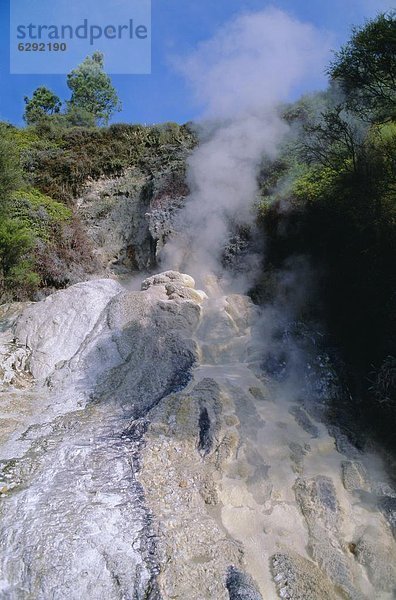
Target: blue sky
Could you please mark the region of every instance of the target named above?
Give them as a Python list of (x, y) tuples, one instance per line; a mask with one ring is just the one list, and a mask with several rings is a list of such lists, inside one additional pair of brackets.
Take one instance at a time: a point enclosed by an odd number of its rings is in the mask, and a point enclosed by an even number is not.
[[(174, 57), (181, 58), (193, 52), (199, 42), (211, 38), (224, 23), (243, 12), (261, 10), (271, 5), (286, 11), (301, 21), (308, 22), (330, 35), (331, 43), (334, 50), (348, 39), (351, 26), (360, 24), (380, 11), (391, 8), (391, 3), (386, 0), (276, 0), (269, 2), (262, 0), (152, 0), (152, 73), (148, 75), (113, 75), (112, 80), (123, 103), (123, 110), (115, 116), (114, 121), (151, 123), (169, 121), (185, 122), (197, 117), (198, 109), (194, 102), (182, 76), (172, 66)], [(0, 0), (0, 119), (22, 125), (23, 98), (41, 84), (52, 88), (63, 100), (70, 96), (65, 75), (10, 75), (9, 62), (9, 0)], [(38, 5), (40, 0), (33, 0)], [(322, 85), (326, 82), (323, 76)]]

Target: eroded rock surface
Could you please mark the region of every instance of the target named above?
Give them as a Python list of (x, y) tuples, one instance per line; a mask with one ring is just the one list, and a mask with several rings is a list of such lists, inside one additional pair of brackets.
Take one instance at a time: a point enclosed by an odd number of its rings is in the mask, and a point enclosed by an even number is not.
[(153, 164), (150, 169), (130, 168), (118, 177), (101, 179), (88, 183), (84, 194), (76, 200), (78, 213), (92, 243), (96, 259), (103, 270), (119, 273), (129, 273), (135, 270), (143, 271), (151, 269), (156, 266), (158, 257), (167, 239), (179, 229), (180, 211), (185, 206), (188, 189), (185, 179), (186, 158), (189, 152), (189, 144), (181, 144), (178, 150), (174, 149), (166, 164), (157, 165)]
[[(2, 578), (0, 589), (6, 598), (118, 598), (123, 597), (158, 598), (156, 582), (158, 567), (151, 516), (145, 505), (144, 491), (136, 478), (141, 444), (147, 425), (137, 418), (163, 397), (185, 385), (196, 357), (195, 346), (192, 336), (199, 319), (200, 305), (180, 297), (171, 300), (164, 285), (154, 285), (142, 292), (127, 292), (113, 281), (107, 280), (76, 285), (24, 310), (14, 325), (15, 340), (25, 344), (29, 357), (26, 365), (36, 377), (28, 392), (19, 391), (13, 406), (8, 399), (18, 392), (7, 389), (1, 398), (4, 419), (8, 410), (16, 420), (1, 449), (1, 528), (2, 550), (0, 558)], [(176, 274), (175, 279), (181, 287), (186, 279)], [(195, 283), (188, 279), (190, 287)]]
[(367, 570), (368, 576), (376, 589), (386, 591), (390, 593), (396, 591), (396, 557), (395, 546), (389, 536), (381, 535), (378, 530), (371, 526), (366, 529), (358, 539), (354, 549), (354, 553), (359, 563), (363, 565)]
[(343, 526), (343, 514), (340, 507), (335, 487), (331, 479), (325, 476), (319, 476), (311, 480), (298, 479), (295, 486), (296, 498), (308, 525), (310, 535), (309, 544), (313, 559), (319, 564), (331, 580), (340, 587), (349, 598), (365, 598), (354, 587), (354, 575), (352, 569), (353, 564), (343, 552), (341, 531)]
[(337, 596), (330, 581), (318, 567), (316, 564), (292, 552), (287, 554), (281, 553), (275, 554), (272, 558), (272, 567), (274, 579), (280, 597), (290, 600), (336, 600)]
[(227, 579), (226, 583), (230, 600), (262, 600), (262, 596), (257, 589), (255, 584), (252, 579), (245, 573), (232, 566), (229, 569), (227, 573)]
[[(4, 377), (0, 400), (0, 539), (0, 596), (6, 599), (115, 600), (130, 598), (137, 600), (266, 600), (278, 597), (299, 600), (364, 599), (391, 600), (396, 586), (394, 524), (396, 494), (386, 479), (378, 458), (358, 452), (339, 430), (329, 432), (320, 418), (334, 389), (334, 377), (327, 372), (326, 360), (305, 355), (289, 333), (274, 351), (258, 327), (262, 316), (248, 297), (234, 294), (224, 296), (212, 280), (206, 293), (196, 289), (191, 276), (169, 271), (146, 278), (139, 291), (129, 291), (113, 280), (101, 280), (75, 285), (36, 304), (1, 307), (0, 364)], [(299, 357), (297, 377), (289, 365)]]
[(54, 369), (58, 363), (71, 359), (78, 351), (112, 297), (124, 290), (117, 282), (109, 279), (77, 284), (66, 289), (55, 293), (38, 303), (34, 303), (26, 309), (18, 320), (15, 327), (15, 337), (30, 353), (28, 367), (32, 375), (37, 379), (45, 379)]
[(159, 544), (163, 557), (162, 561), (163, 567), (158, 581), (164, 598), (210, 598), (227, 599), (226, 573), (230, 564), (241, 564), (242, 552), (239, 543), (228, 535), (213, 512), (219, 504), (216, 481), (220, 474), (224, 462), (237, 445), (237, 438), (232, 428), (228, 428), (224, 421), (223, 403), (219, 386), (213, 379), (205, 378), (183, 393), (169, 397), (149, 413), (150, 423), (143, 452), (142, 469), (139, 478), (145, 490), (148, 504), (157, 517)]

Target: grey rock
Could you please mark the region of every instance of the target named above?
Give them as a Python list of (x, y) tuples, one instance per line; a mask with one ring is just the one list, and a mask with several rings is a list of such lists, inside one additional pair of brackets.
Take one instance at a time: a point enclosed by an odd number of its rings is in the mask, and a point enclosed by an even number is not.
[(199, 323), (200, 306), (193, 301), (181, 299), (171, 300), (168, 296), (164, 285), (155, 283), (142, 292), (125, 292), (117, 294), (106, 306), (92, 330), (86, 337), (78, 352), (68, 361), (61, 365), (48, 381), (53, 389), (67, 389), (71, 385), (82, 392), (87, 400), (113, 403), (124, 407), (128, 415), (137, 417), (142, 415), (163, 396), (183, 387), (189, 380), (191, 368), (196, 359), (196, 347), (191, 335)]
[(149, 210), (151, 194), (148, 176), (136, 169), (130, 169), (120, 177), (109, 179), (103, 178), (88, 184), (84, 193), (77, 201), (78, 212), (94, 248), (95, 257), (103, 269), (122, 273), (137, 269), (142, 270), (152, 267), (155, 263), (155, 243), (150, 233), (146, 214)]
[(198, 450), (203, 454), (207, 454), (212, 448), (213, 443), (213, 439), (210, 431), (211, 427), (211, 423), (208, 412), (207, 408), (203, 407), (200, 412), (199, 419), (199, 437)]
[(370, 486), (367, 479), (367, 472), (362, 463), (355, 461), (344, 461), (341, 466), (342, 468), (342, 478), (343, 484), (346, 490), (352, 492), (360, 489), (368, 491), (370, 490)]
[(396, 497), (396, 491), (388, 482), (384, 481), (373, 481), (371, 485), (373, 493), (377, 495), (378, 496), (385, 496)]
[(220, 391), (219, 385), (213, 379), (205, 378), (199, 384), (195, 386), (191, 397), (196, 398), (200, 410), (198, 423), (199, 429), (199, 434), (198, 449), (202, 456), (209, 454), (213, 450), (213, 445), (220, 428), (220, 416), (221, 412)]
[(318, 438), (318, 428), (314, 425), (309, 417), (305, 411), (299, 406), (292, 406), (289, 411), (295, 418), (296, 422), (313, 438)]
[[(4, 578), (3, 587), (12, 598), (32, 597), (41, 600), (52, 597), (71, 600), (113, 598), (157, 599), (161, 597), (158, 586), (159, 558), (151, 514), (146, 505), (144, 490), (137, 477), (144, 437), (148, 428), (146, 412), (163, 398), (185, 386), (189, 379), (191, 367), (196, 358), (195, 343), (191, 340), (200, 318), (200, 304), (181, 297), (171, 299), (162, 283), (155, 282), (142, 292), (127, 292), (110, 280), (75, 285), (47, 300), (27, 308), (17, 322), (16, 330), (30, 342), (31, 360), (41, 377), (47, 376), (47, 386), (36, 388), (47, 404), (65, 403), (68, 397), (87, 400), (71, 406), (49, 423), (31, 425), (25, 430), (26, 452), (19, 460), (13, 459), (5, 470), (16, 482), (15, 492), (3, 499), (0, 532), (4, 546), (0, 554), (0, 567)], [(208, 385), (203, 385), (195, 398), (193, 450), (196, 456), (200, 402), (210, 402), (208, 413), (215, 424), (213, 402)], [(218, 527), (215, 534), (208, 535), (209, 545), (219, 539), (215, 555), (223, 546), (230, 549), (224, 560), (237, 560), (239, 551), (232, 542), (221, 541)], [(195, 547), (197, 565), (204, 560), (204, 544)], [(84, 314), (91, 302), (95, 318), (84, 322)], [(157, 466), (168, 479), (170, 470), (157, 460)], [(191, 280), (175, 275), (174, 279), (191, 284)], [(50, 354), (39, 361), (41, 348)], [(203, 497), (196, 491), (201, 503), (205, 507)], [(57, 354), (51, 363), (51, 351)], [(226, 589), (221, 581), (218, 589)], [(52, 314), (61, 318), (54, 321)]]
[(296, 499), (307, 522), (309, 533), (309, 547), (312, 557), (331, 580), (342, 589), (347, 598), (354, 600), (365, 598), (355, 587), (354, 582), (353, 564), (347, 558), (343, 550), (343, 545), (341, 537), (342, 513), (338, 502), (334, 485), (331, 479), (325, 476), (318, 476), (310, 480), (298, 479), (295, 486)]
[(348, 459), (359, 459), (361, 455), (360, 451), (351, 443), (346, 434), (341, 431), (339, 427), (333, 426), (329, 426), (328, 429), (330, 434), (334, 437), (337, 450), (340, 454), (344, 454)]
[(150, 234), (156, 243), (156, 258), (159, 258), (162, 250), (169, 237), (179, 234), (184, 230), (185, 224), (182, 217), (182, 209), (185, 207), (189, 190), (186, 183), (184, 155), (181, 159), (173, 164), (167, 169), (158, 174), (156, 174), (152, 181), (152, 190), (149, 210), (146, 215)]
[(301, 444), (294, 442), (290, 442), (289, 447), (291, 452), (290, 457), (294, 464), (294, 470), (298, 473), (302, 473), (303, 469), (304, 458), (311, 450), (309, 444), (305, 444), (303, 447)]
[(243, 330), (252, 326), (257, 319), (259, 314), (258, 308), (253, 303), (249, 297), (235, 294), (229, 294), (226, 298), (225, 310), (231, 317), (239, 330)]
[(272, 495), (273, 489), (273, 484), (268, 479), (268, 472), (270, 468), (268, 465), (261, 465), (256, 467), (253, 474), (247, 478), (246, 483), (249, 490), (252, 494), (257, 504), (264, 504), (269, 501)]
[[(13, 349), (22, 353), (19, 369), (30, 359), (40, 380), (1, 399), (3, 452), (0, 473), (0, 565), (4, 597), (70, 600), (110, 598), (214, 600), (260, 600), (262, 596), (305, 600), (362, 599), (369, 577), (375, 594), (392, 592), (395, 571), (386, 564), (387, 556), (394, 561), (394, 542), (378, 508), (393, 522), (395, 497), (384, 485), (365, 491), (365, 472), (340, 435), (337, 448), (348, 451), (348, 460), (338, 454), (326, 436), (311, 442), (303, 431), (290, 426), (289, 403), (291, 385), (284, 388), (278, 379), (254, 370), (248, 349), (254, 350), (251, 331), (258, 315), (250, 300), (236, 295), (206, 299), (190, 277), (172, 270), (146, 278), (140, 291), (127, 291), (112, 282), (92, 281), (59, 293), (50, 300), (23, 308), (22, 317), (5, 309), (5, 336), (16, 330), (26, 344)], [(296, 472), (318, 473), (317, 468), (338, 465), (345, 461), (336, 481), (324, 475), (298, 479), (294, 486), (295, 500), (290, 496)], [(309, 404), (295, 406), (294, 416), (311, 437), (317, 434)], [(344, 522), (350, 517), (352, 525), (361, 519), (353, 540), (343, 540)], [(343, 473), (345, 487), (355, 493), (336, 497)], [(304, 388), (293, 390), (293, 398), (307, 397)], [(91, 320), (83, 321), (92, 301), (94, 306)], [(374, 521), (379, 531), (364, 530)], [(284, 544), (300, 549), (298, 555)], [(305, 547), (312, 560), (303, 557)], [(27, 343), (27, 329), (33, 342)]]
[(11, 388), (28, 388), (32, 383), (32, 378), (28, 368), (29, 350), (15, 338), (14, 329), (16, 323), (23, 312), (31, 303), (27, 302), (23, 303), (5, 304), (0, 307), (0, 390), (5, 391)]
[(380, 498), (379, 503), (380, 510), (381, 510), (388, 522), (391, 528), (393, 534), (396, 538), (396, 498), (392, 496), (384, 496)]
[(258, 590), (253, 580), (249, 575), (233, 566), (230, 566), (227, 572), (226, 584), (230, 600), (262, 600), (262, 596)]
[(77, 200), (78, 213), (93, 245), (95, 257), (103, 270), (119, 273), (126, 273), (135, 270), (149, 270), (157, 265), (159, 255), (168, 237), (183, 227), (180, 217), (181, 209), (185, 206), (188, 189), (185, 180), (186, 161), (193, 139), (184, 139), (178, 146), (172, 148), (165, 165), (163, 160), (156, 161), (155, 153), (146, 158), (144, 166), (129, 168), (120, 177), (104, 178), (87, 183), (84, 193)]
[(318, 567), (315, 563), (306, 559), (295, 553), (291, 552), (285, 553), (277, 553), (272, 558), (272, 570), (274, 581), (276, 585), (279, 597), (291, 600), (337, 600), (330, 581)]
[(110, 407), (96, 407), (83, 415), (79, 412), (61, 417), (53, 425), (51, 433), (37, 439), (30, 460), (32, 467), (27, 470), (26, 459), (13, 462), (13, 476), (23, 478), (20, 487), (2, 501), (0, 533), (4, 547), (0, 553), (0, 561), (4, 598), (25, 598), (73, 600), (130, 597), (142, 600), (155, 589), (158, 564), (150, 515), (145, 506), (143, 491), (136, 478), (139, 445), (145, 429), (134, 425), (132, 430)]
[(33, 376), (37, 379), (44, 379), (52, 373), (58, 363), (71, 359), (78, 351), (87, 337), (94, 327), (111, 298), (123, 291), (122, 286), (112, 279), (99, 280), (80, 283), (50, 295), (45, 300), (28, 306), (17, 321), (14, 332), (15, 337), (19, 343), (27, 348), (30, 353), (28, 366)]
[(172, 283), (177, 285), (177, 284), (185, 287), (194, 288), (195, 284), (193, 278), (188, 275), (179, 273), (179, 272), (170, 270), (162, 273), (151, 276), (144, 280), (141, 285), (141, 290), (146, 290), (153, 286), (165, 285), (164, 286)]
[(150, 422), (142, 453), (141, 469), (139, 479), (144, 487), (148, 504), (154, 515), (158, 530), (158, 551), (162, 557), (161, 564), (160, 590), (164, 598), (187, 598), (191, 600), (206, 598), (225, 600), (230, 597), (226, 585), (226, 572), (231, 563), (239, 569), (241, 565), (242, 551), (240, 545), (227, 534), (216, 516), (218, 502), (216, 481), (231, 452), (235, 452), (237, 439), (229, 434), (223, 415), (223, 397), (218, 383), (213, 379), (206, 377), (190, 384), (185, 391), (169, 395), (156, 405), (148, 414)]
[(366, 568), (369, 578), (375, 588), (387, 592), (396, 592), (396, 546), (394, 540), (383, 536), (373, 527), (368, 527), (358, 540), (354, 549), (354, 554), (359, 563)]

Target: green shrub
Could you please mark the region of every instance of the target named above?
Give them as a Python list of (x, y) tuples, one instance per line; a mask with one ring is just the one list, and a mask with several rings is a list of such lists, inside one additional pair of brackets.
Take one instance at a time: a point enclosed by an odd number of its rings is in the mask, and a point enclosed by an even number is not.
[(6, 209), (6, 206), (10, 196), (13, 191), (21, 182), (22, 177), (19, 165), (19, 158), (15, 146), (7, 136), (2, 136), (0, 131), (0, 212)]
[[(50, 197), (69, 204), (82, 193), (84, 186), (89, 179), (97, 179), (103, 176), (112, 177), (121, 175), (129, 167), (136, 167), (149, 175), (153, 168), (158, 169), (164, 168), (174, 157), (179, 148), (192, 148), (196, 141), (194, 136), (187, 127), (171, 124), (149, 127), (139, 125), (115, 124), (107, 128), (71, 127), (57, 129), (49, 128), (45, 134), (49, 136), (49, 144), (45, 147), (36, 145), (23, 155), (23, 166), (31, 184)], [(49, 122), (60, 117), (54, 116), (49, 118)]]
[(334, 188), (339, 174), (330, 167), (314, 166), (305, 169), (301, 175), (295, 179), (291, 187), (291, 193), (298, 201), (308, 201), (312, 202), (324, 196), (327, 196)]
[(72, 215), (71, 210), (63, 204), (52, 199), (34, 188), (25, 188), (14, 192), (10, 204), (10, 215), (21, 222), (36, 236), (44, 240), (50, 239), (53, 232), (54, 226), (69, 221)]
[(16, 219), (4, 218), (0, 223), (0, 299), (9, 296), (18, 299), (22, 299), (28, 297), (39, 286), (40, 278), (34, 270), (34, 265), (32, 260), (27, 257), (35, 245), (35, 238), (31, 231), (20, 221)]
[(11, 268), (5, 278), (5, 287), (12, 295), (13, 299), (24, 300), (31, 297), (39, 288), (41, 281), (39, 274), (34, 269), (34, 265), (33, 261), (27, 259), (23, 259)]

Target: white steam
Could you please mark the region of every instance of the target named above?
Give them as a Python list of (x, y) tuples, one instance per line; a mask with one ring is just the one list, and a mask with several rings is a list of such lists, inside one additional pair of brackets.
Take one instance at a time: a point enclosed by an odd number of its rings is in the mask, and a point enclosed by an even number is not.
[(277, 107), (280, 102), (288, 99), (304, 83), (309, 85), (321, 79), (328, 52), (328, 38), (310, 25), (297, 21), (282, 11), (272, 8), (259, 12), (240, 16), (228, 24), (212, 39), (201, 44), (195, 52), (177, 66), (190, 84), (196, 99), (202, 106), (204, 122), (202, 141), (190, 159), (188, 177), (191, 193), (181, 217), (183, 233), (169, 240), (164, 249), (164, 259), (169, 267), (185, 270), (201, 281), (209, 272), (219, 272), (219, 263), (231, 222), (248, 223), (251, 218), (251, 207), (257, 195), (257, 170), (264, 155), (274, 158), (288, 126), (278, 116)]

